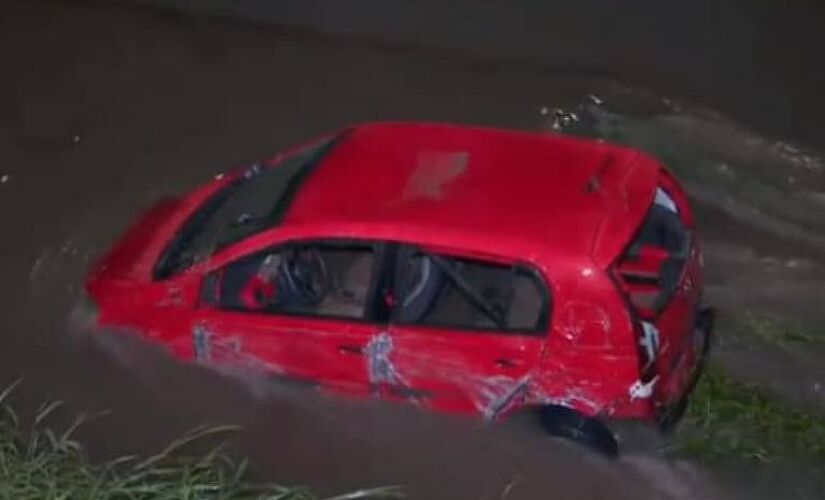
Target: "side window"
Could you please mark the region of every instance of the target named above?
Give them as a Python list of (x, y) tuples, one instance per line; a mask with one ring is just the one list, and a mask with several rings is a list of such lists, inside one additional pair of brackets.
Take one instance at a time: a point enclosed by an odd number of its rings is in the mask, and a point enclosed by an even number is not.
[(366, 316), (375, 264), (375, 250), (373, 245), (364, 243), (319, 242), (313, 243), (290, 244), (265, 251), (239, 260), (210, 275), (205, 285), (204, 300), (225, 309), (255, 311), (264, 313), (348, 318), (359, 319)]
[(400, 263), (395, 320), (401, 323), (466, 329), (495, 330), (505, 332), (543, 332), (545, 327), (549, 300), (538, 277), (523, 267), (505, 265), (473, 259), (453, 257), (413, 251)]

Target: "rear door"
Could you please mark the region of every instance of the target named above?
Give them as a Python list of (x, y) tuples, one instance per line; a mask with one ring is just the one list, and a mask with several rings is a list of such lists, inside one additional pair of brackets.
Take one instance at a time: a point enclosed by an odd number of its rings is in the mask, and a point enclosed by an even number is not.
[(374, 243), (354, 241), (305, 241), (281, 245), (239, 259), (208, 275), (204, 283), (203, 304), (197, 313), (192, 333), (195, 357), (201, 361), (226, 367), (237, 366), (349, 392), (361, 393), (370, 390), (367, 369), (363, 353), (368, 343), (377, 333), (377, 325), (373, 322), (375, 289), (384, 247)]
[(424, 406), (447, 411), (480, 413), (491, 419), (518, 402), (526, 389), (529, 376), (540, 361), (545, 343), (549, 298), (540, 275), (527, 267), (466, 257), (429, 252), (410, 247), (401, 247), (397, 263), (394, 284), (394, 309), (389, 329), (367, 348), (371, 366), (380, 367), (371, 375), (382, 383), (386, 395), (391, 398), (411, 399)]

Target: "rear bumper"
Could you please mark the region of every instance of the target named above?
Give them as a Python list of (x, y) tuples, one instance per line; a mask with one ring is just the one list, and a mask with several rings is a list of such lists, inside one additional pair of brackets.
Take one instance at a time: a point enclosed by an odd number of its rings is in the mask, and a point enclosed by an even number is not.
[(664, 431), (668, 431), (674, 428), (681, 418), (686, 410), (689, 397), (696, 385), (704, 368), (711, 347), (716, 313), (714, 309), (706, 307), (701, 309), (696, 316), (694, 330), (697, 346), (695, 360), (687, 383), (682, 393), (675, 403), (661, 409), (658, 413), (656, 419), (659, 428)]

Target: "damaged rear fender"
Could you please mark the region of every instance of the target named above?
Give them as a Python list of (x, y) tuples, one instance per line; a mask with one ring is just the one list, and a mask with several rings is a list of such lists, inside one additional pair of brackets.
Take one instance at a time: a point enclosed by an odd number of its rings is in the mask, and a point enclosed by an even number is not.
[(572, 408), (563, 405), (547, 404), (536, 408), (536, 413), (541, 427), (550, 435), (564, 439), (598, 452), (610, 458), (616, 458), (618, 454), (618, 443), (616, 437), (606, 424), (597, 418), (588, 416)]

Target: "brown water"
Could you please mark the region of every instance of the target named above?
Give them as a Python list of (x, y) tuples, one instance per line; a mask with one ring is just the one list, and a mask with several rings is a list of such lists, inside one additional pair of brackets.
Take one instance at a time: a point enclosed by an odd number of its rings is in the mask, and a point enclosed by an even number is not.
[[(821, 325), (825, 245), (821, 245), (823, 174), (817, 154), (789, 150), (697, 107), (677, 110), (657, 97), (601, 81), (362, 44), (125, 8), (7, 1), (0, 18), (0, 188), (0, 319), (0, 386), (23, 377), (23, 389), (15, 396), (24, 409), (51, 398), (67, 401), (67, 411), (111, 411), (80, 434), (95, 459), (156, 451), (174, 437), (202, 423), (239, 423), (246, 429), (231, 442), (235, 454), (250, 456), (257, 476), (310, 485), (324, 492), (377, 484), (403, 484), (412, 498), (704, 499), (733, 497), (778, 498), (792, 480), (803, 498), (815, 498), (804, 472), (789, 475), (781, 468), (768, 469), (765, 481), (737, 481), (754, 471), (715, 471), (689, 461), (665, 460), (654, 446), (631, 452), (614, 464), (543, 436), (527, 418), (496, 428), (468, 419), (444, 417), (372, 401), (347, 401), (238, 375), (227, 377), (199, 367), (183, 366), (133, 339), (100, 343), (74, 331), (69, 320), (87, 267), (136, 214), (164, 194), (179, 193), (229, 167), (348, 123), (376, 119), (422, 119), (526, 128), (548, 127), (542, 107), (573, 108), (593, 92), (606, 97), (611, 113), (597, 118), (601, 132), (698, 166), (690, 180), (699, 196), (712, 300), (729, 309), (755, 307), (798, 316), (813, 325)], [(769, 379), (798, 403), (825, 406), (814, 384), (825, 381), (817, 356), (785, 358), (760, 351), (736, 365), (744, 376), (757, 376), (766, 363), (799, 370), (793, 377)], [(757, 181), (726, 183), (707, 173), (718, 171)], [(786, 211), (777, 208), (772, 198), (803, 200)]]

